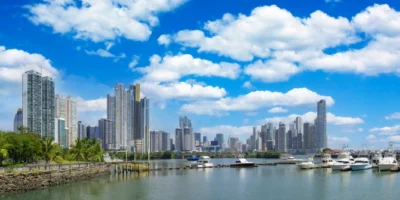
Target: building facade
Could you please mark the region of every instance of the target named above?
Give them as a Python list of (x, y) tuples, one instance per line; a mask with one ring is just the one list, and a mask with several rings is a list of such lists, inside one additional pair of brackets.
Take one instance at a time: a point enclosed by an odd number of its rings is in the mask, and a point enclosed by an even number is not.
[(15, 113), (14, 122), (14, 132), (19, 133), (19, 128), (22, 127), (23, 127), (23, 113), (22, 108), (19, 108), (17, 111), (16, 115)]
[(327, 147), (327, 126), (326, 105), (326, 101), (324, 100), (320, 100), (317, 104), (317, 115), (316, 130), (318, 138), (318, 148), (321, 150)]
[(23, 109), (23, 126), (27, 128), (31, 132), (38, 134), (42, 136), (42, 77), (40, 73), (32, 70), (24, 73), (23, 76), (23, 95), (22, 99)]

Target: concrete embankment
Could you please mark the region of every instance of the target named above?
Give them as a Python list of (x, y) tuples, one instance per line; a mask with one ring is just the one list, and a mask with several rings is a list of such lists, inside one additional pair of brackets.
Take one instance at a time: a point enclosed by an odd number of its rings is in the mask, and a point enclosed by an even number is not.
[(71, 169), (62, 169), (42, 171), (21, 172), (4, 174), (5, 175), (0, 175), (0, 195), (15, 193), (25, 192), (25, 191), (43, 188), (51, 186), (63, 184), (81, 180), (90, 179), (103, 174), (109, 174), (110, 170), (109, 165), (105, 164), (99, 165), (93, 165), (86, 167), (77, 168)]

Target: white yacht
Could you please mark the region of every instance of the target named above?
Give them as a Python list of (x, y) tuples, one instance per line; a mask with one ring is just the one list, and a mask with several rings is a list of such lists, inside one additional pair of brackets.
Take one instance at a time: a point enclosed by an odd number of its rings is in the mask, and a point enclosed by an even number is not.
[(238, 158), (234, 164), (230, 164), (230, 167), (256, 167), (256, 164), (253, 162), (249, 162), (244, 158)]
[(298, 168), (303, 169), (313, 169), (315, 166), (314, 162), (313, 164), (313, 159), (311, 159), (313, 158), (309, 159), (306, 161), (300, 162), (302, 163), (297, 164)]
[(379, 163), (382, 162), (383, 158), (382, 154), (380, 153), (382, 152), (379, 152), (375, 153), (371, 161), (372, 161), (372, 167), (375, 168), (375, 167), (377, 168)]
[(330, 167), (334, 164), (334, 160), (332, 158), (330, 154), (323, 154), (321, 160), (321, 165), (324, 167)]
[(286, 155), (283, 155), (280, 162), (278, 163), (283, 164), (297, 164), (303, 161), (304, 160), (298, 159), (297, 159), (291, 155), (288, 154), (284, 154)]
[(332, 170), (350, 170), (351, 168), (351, 164), (355, 163), (353, 158), (350, 154), (349, 152), (343, 152), (338, 155), (338, 158), (332, 166), (331, 165)]
[(371, 169), (372, 167), (372, 166), (368, 158), (362, 157), (360, 158), (356, 158), (354, 163), (351, 165), (351, 169), (354, 171), (358, 170), (362, 170)]
[(210, 162), (211, 158), (208, 156), (201, 156), (198, 162), (196, 163), (198, 163), (197, 167), (200, 168), (212, 168), (214, 165), (211, 163)]
[(392, 152), (388, 152), (385, 156), (379, 163), (378, 165), (379, 171), (388, 171), (394, 168), (399, 166), (397, 161), (393, 153)]

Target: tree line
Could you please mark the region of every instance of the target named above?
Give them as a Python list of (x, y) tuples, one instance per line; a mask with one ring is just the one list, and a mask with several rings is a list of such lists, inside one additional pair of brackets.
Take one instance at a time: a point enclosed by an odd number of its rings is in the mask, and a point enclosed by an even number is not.
[(46, 164), (50, 164), (52, 161), (56, 163), (67, 163), (73, 161), (100, 162), (104, 162), (103, 153), (100, 141), (96, 139), (77, 139), (71, 148), (61, 148), (60, 144), (53, 143), (54, 139), (51, 137), (42, 137), (37, 134), (26, 131), (26, 129), (21, 128), (20, 133), (0, 131), (0, 166), (4, 166), (4, 164), (11, 165), (34, 163), (43, 160)]

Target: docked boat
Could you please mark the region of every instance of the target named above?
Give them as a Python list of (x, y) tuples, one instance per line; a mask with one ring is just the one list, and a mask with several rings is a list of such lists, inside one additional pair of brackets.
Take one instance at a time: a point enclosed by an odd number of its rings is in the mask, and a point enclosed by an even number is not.
[(297, 167), (300, 169), (311, 169), (315, 168), (315, 164), (313, 163), (312, 159), (307, 160), (309, 161), (304, 161), (300, 163), (297, 164)]
[(230, 167), (256, 167), (256, 164), (253, 162), (249, 162), (244, 158), (238, 158), (235, 163), (230, 165)]
[(297, 159), (291, 155), (283, 155), (280, 162), (278, 163), (281, 164), (297, 164), (303, 161), (304, 160), (298, 159)]
[(187, 161), (198, 161), (199, 159), (199, 157), (195, 156), (191, 156), (187, 158)]
[(384, 158), (379, 162), (378, 167), (379, 171), (388, 171), (393, 169), (399, 166), (397, 161), (393, 154), (394, 153), (387, 153)]
[(372, 166), (373, 168), (377, 168), (379, 163), (382, 162), (383, 158), (382, 154), (379, 152), (378, 152), (374, 154), (374, 157), (373, 155), (371, 162), (372, 160)]
[(351, 164), (355, 163), (353, 157), (349, 154), (351, 153), (345, 152), (343, 152), (338, 155), (338, 158), (331, 167), (333, 171), (334, 170), (343, 170), (341, 171), (351, 170)]
[(322, 167), (330, 167), (335, 163), (330, 154), (323, 154), (322, 156), (321, 163)]
[(354, 163), (351, 166), (351, 170), (355, 171), (359, 170), (363, 170), (370, 169), (372, 168), (372, 164), (370, 162), (368, 158), (362, 157), (360, 158), (356, 158)]
[(211, 158), (208, 156), (201, 156), (199, 160), (198, 162), (197, 160), (198, 165), (196, 166), (199, 168), (212, 168), (214, 166), (213, 163), (210, 162)]

